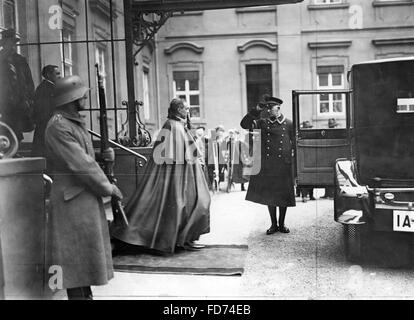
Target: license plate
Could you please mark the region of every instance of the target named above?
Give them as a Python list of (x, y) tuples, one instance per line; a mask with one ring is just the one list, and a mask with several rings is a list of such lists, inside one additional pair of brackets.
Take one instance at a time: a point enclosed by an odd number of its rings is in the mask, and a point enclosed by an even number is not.
[(410, 232), (414, 232), (414, 211), (408, 211), (394, 210), (393, 213), (393, 230), (395, 231)]

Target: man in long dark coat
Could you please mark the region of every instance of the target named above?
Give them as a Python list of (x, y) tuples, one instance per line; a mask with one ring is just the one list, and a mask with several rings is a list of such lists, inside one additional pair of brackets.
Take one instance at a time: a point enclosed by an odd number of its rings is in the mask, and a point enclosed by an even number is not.
[(42, 70), (43, 81), (41, 83), (36, 89), (34, 97), (34, 119), (36, 127), (34, 133), (32, 151), (31, 155), (34, 157), (45, 157), (45, 132), (47, 124), (52, 115), (54, 110), (53, 99), (55, 83), (60, 77), (60, 72), (58, 67), (54, 65), (47, 65)]
[[(46, 128), (46, 140), (47, 158), (54, 180), (51, 193), (51, 210), (48, 223), (49, 228), (48, 241), (48, 264), (61, 268), (63, 290), (67, 289), (68, 299), (92, 299), (92, 292), (90, 286), (105, 285), (113, 276), (113, 266), (109, 233), (102, 197), (113, 196), (121, 200), (122, 195), (118, 188), (109, 182), (105, 174), (95, 160), (95, 154), (90, 135), (87, 130), (84, 121), (78, 111), (85, 109), (88, 89), (77, 75), (60, 79), (56, 82), (55, 97), (55, 102), (56, 109)], [(107, 154), (101, 155), (104, 160), (113, 157), (113, 150), (108, 150)]]
[(1, 120), (10, 126), (16, 135), (19, 141), (23, 140), (23, 132), (29, 132), (33, 130), (34, 126), (32, 117), (33, 113), (33, 106), (34, 84), (29, 66), (25, 58), (17, 53), (17, 44), (20, 40), (14, 29), (6, 29), (1, 34), (0, 46), (3, 48), (0, 52), (0, 108)]
[[(280, 112), (280, 107), (283, 101), (277, 98), (266, 96), (264, 102), (260, 103), (245, 116), (241, 122), (241, 127), (248, 130), (257, 129), (261, 130), (261, 169), (258, 175), (251, 175), (249, 186), (246, 197), (247, 200), (262, 204), (267, 205), (271, 220), (271, 227), (265, 232), (269, 235), (279, 231), (283, 233), (290, 233), (289, 229), (285, 225), (285, 218), (287, 207), (295, 206), (294, 184), (293, 179), (292, 169), (293, 147), (295, 138), (292, 121), (285, 118)], [(260, 114), (264, 109), (268, 111), (269, 117), (261, 119)], [(279, 207), (279, 225), (277, 219), (276, 212), (276, 207)]]

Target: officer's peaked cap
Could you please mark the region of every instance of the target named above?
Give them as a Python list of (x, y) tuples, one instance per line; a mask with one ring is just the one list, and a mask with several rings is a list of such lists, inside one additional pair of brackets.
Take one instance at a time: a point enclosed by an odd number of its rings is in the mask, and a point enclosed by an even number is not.
[(283, 100), (280, 99), (276, 97), (266, 96), (265, 97), (265, 102), (268, 104), (280, 105), (283, 104)]

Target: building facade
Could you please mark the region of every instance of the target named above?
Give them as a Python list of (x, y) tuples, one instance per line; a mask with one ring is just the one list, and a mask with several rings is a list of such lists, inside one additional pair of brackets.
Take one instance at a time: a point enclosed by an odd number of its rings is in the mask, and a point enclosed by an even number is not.
[[(212, 128), (220, 124), (228, 128), (238, 128), (241, 117), (254, 106), (264, 92), (280, 97), (285, 101), (282, 111), (287, 117), (292, 117), (292, 90), (335, 89), (348, 89), (347, 73), (354, 63), (370, 60), (414, 55), (414, 1), (380, 0), (306, 0), (299, 4), (185, 13), (173, 15), (157, 35), (157, 58), (159, 66), (160, 115), (165, 115), (169, 100), (176, 95), (184, 97), (190, 102), (194, 122)], [(301, 122), (309, 121), (314, 128), (328, 128), (328, 120), (334, 118), (340, 127), (345, 126), (345, 95), (333, 94), (301, 97)]]

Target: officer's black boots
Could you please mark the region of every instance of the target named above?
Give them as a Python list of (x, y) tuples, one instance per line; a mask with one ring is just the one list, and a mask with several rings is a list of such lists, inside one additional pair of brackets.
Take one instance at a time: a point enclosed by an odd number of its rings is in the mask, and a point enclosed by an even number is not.
[(291, 231), (285, 226), (284, 221), (285, 223), (285, 218), (287, 210), (287, 207), (279, 207), (279, 231), (283, 233), (288, 233)]

